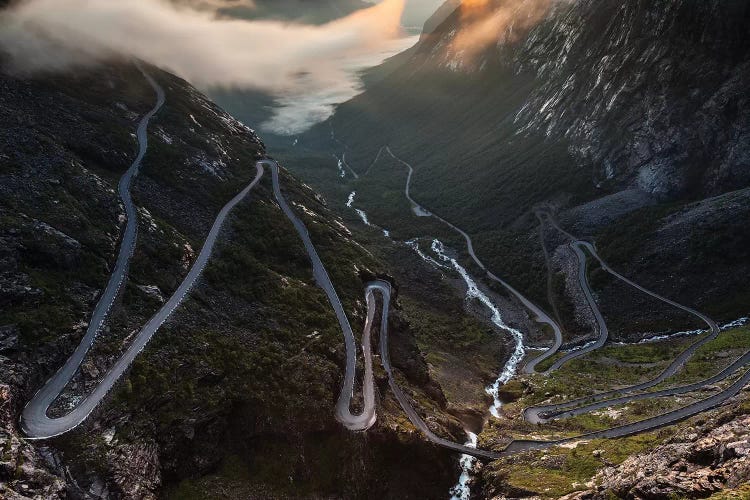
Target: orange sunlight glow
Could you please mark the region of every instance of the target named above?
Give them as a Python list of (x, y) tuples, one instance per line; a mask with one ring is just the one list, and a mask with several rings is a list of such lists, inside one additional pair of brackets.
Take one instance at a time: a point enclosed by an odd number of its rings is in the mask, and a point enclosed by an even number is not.
[(453, 40), (450, 46), (452, 53), (459, 54), (468, 60), (474, 59), (482, 52), (493, 45), (501, 43), (510, 43), (516, 41), (542, 20), (552, 6), (553, 0), (463, 0), (460, 7), (460, 14), (462, 22), (462, 27)]
[(320, 26), (260, 20), (254, 21), (217, 17), (211, 12), (173, 4), (166, 0), (96, 1), (87, 0), (26, 0), (0, 14), (0, 51), (6, 52), (15, 68), (29, 72), (59, 70), (95, 63), (116, 54), (134, 56), (172, 71), (200, 86), (222, 85), (275, 90), (291, 85), (290, 75), (307, 74), (323, 86), (351, 80), (344, 75), (348, 72), (340, 63), (346, 59), (379, 52), (385, 44), (398, 36), (405, 0), (388, 0)]

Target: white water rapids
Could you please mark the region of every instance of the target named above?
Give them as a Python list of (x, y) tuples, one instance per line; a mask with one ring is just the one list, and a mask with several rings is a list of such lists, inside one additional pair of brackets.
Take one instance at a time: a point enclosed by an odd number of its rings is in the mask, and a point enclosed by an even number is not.
[[(353, 208), (363, 223), (367, 226), (374, 226), (369, 220), (367, 215), (365, 211), (358, 208), (354, 208), (353, 205), (355, 199), (356, 191), (352, 191), (349, 195), (347, 199), (346, 206), (349, 208)], [(388, 238), (390, 237), (390, 233), (387, 229), (381, 228), (384, 236)]]
[[(471, 476), (470, 474), (473, 467), (476, 462), (476, 458), (470, 455), (462, 454), (460, 460), (460, 464), (462, 471), (457, 484), (450, 490), (451, 496), (450, 500), (469, 500), (471, 495), (469, 483)], [(468, 439), (464, 444), (475, 449), (477, 445), (477, 435), (471, 432), (467, 431)]]
[(491, 395), (494, 401), (489, 410), (494, 417), (499, 417), (499, 410), (502, 404), (499, 398), (499, 388), (510, 380), (515, 374), (519, 364), (525, 355), (525, 348), (523, 342), (523, 335), (520, 331), (505, 324), (498, 308), (491, 300), (479, 287), (471, 275), (453, 258), (446, 254), (444, 244), (439, 239), (434, 239), (431, 246), (432, 251), (442, 260), (451, 264), (454, 269), (461, 275), (467, 286), (466, 300), (476, 299), (486, 307), (491, 313), (491, 320), (494, 325), (510, 333), (515, 343), (514, 351), (500, 374), (493, 384), (486, 388), (487, 393)]
[[(494, 325), (511, 333), (515, 343), (514, 351), (504, 368), (493, 384), (486, 388), (487, 393), (493, 397), (493, 403), (489, 410), (494, 417), (499, 418), (499, 410), (502, 404), (499, 398), (499, 388), (513, 377), (525, 353), (522, 333), (516, 329), (510, 327), (504, 323), (498, 308), (485, 293), (481, 291), (476, 282), (464, 267), (446, 253), (444, 244), (437, 239), (433, 239), (431, 250), (441, 261), (449, 263), (451, 267), (459, 273), (467, 286), (466, 300), (476, 299), (486, 307), (491, 313), (491, 320)], [(471, 477), (471, 472), (476, 460), (473, 456), (462, 455), (460, 460), (461, 472), (457, 483), (450, 491), (450, 500), (469, 500), (471, 495), (469, 482)], [(405, 242), (412, 249), (424, 260), (435, 267), (442, 268), (448, 267), (421, 251), (416, 239)], [(465, 444), (472, 447), (477, 447), (477, 435), (467, 431), (469, 439)]]

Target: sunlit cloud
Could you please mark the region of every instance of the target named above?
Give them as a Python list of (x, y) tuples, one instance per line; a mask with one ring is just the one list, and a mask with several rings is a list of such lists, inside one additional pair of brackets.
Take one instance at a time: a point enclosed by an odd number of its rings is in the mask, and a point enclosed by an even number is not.
[[(217, 17), (212, 10), (181, 6), (162, 0), (97, 1), (86, 0), (28, 0), (0, 14), (0, 50), (9, 56), (11, 70), (19, 72), (62, 71), (94, 64), (118, 55), (133, 56), (172, 71), (204, 89), (217, 86), (256, 89), (269, 92), (288, 104), (321, 92), (339, 103), (359, 92), (361, 86), (353, 60), (372, 65), (406, 47), (399, 27), (405, 0), (388, 0), (326, 24), (317, 26), (269, 21), (251, 21)], [(292, 133), (303, 126), (304, 120), (285, 131)], [(315, 112), (315, 120), (331, 111), (327, 109)], [(211, 0), (196, 0), (194, 5), (211, 5)], [(285, 129), (280, 123), (277, 130)]]
[(502, 43), (511, 43), (518, 40), (545, 17), (555, 2), (564, 0), (462, 0), (460, 8), (461, 28), (456, 34), (450, 46), (451, 50), (467, 59), (472, 59), (490, 47)]

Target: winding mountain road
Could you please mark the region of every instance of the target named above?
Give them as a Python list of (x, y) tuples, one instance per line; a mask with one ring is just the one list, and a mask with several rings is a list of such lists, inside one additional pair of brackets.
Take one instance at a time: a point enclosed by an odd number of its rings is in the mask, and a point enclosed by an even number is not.
[(133, 254), (137, 238), (137, 210), (131, 196), (130, 190), (133, 178), (138, 174), (140, 166), (148, 147), (148, 136), (147, 131), (150, 120), (161, 108), (165, 101), (164, 91), (142, 67), (137, 66), (156, 93), (156, 104), (140, 121), (137, 128), (138, 153), (131, 165), (121, 178), (118, 185), (118, 193), (124, 206), (126, 217), (126, 224), (122, 237), (116, 262), (106, 287), (95, 307), (85, 334), (75, 351), (62, 367), (54, 374), (26, 405), (21, 416), (21, 428), (28, 437), (49, 437), (65, 432), (82, 421), (94, 407), (78, 409), (62, 419), (50, 419), (45, 415), (48, 409), (75, 374), (104, 324), (124, 282), (127, 278), (130, 260)]
[[(596, 318), (600, 334), (596, 342), (585, 348), (565, 356), (556, 362), (548, 372), (558, 368), (567, 361), (603, 346), (607, 339), (608, 329), (595, 301), (586, 276), (586, 250), (598, 260), (603, 269), (632, 287), (662, 301), (698, 317), (708, 325), (711, 333), (693, 344), (678, 355), (668, 367), (652, 380), (624, 388), (600, 393), (559, 404), (527, 408), (524, 412), (525, 419), (534, 423), (544, 423), (547, 419), (543, 416), (550, 414), (560, 416), (576, 415), (614, 404), (621, 404), (638, 399), (669, 396), (691, 392), (726, 379), (742, 367), (750, 363), (750, 351), (716, 375), (700, 382), (653, 393), (632, 394), (611, 400), (606, 400), (614, 395), (641, 391), (655, 386), (677, 373), (700, 346), (716, 338), (720, 329), (713, 320), (696, 310), (677, 303), (639, 285), (611, 269), (601, 258), (592, 244), (578, 239), (560, 227), (551, 215), (547, 214), (554, 227), (569, 238), (579, 263), (579, 283)], [(490, 459), (532, 449), (539, 449), (582, 440), (602, 438), (616, 438), (656, 429), (680, 421), (718, 406), (739, 393), (750, 380), (750, 370), (725, 389), (709, 397), (673, 411), (636, 422), (561, 440), (542, 441), (526, 440), (515, 440), (500, 453), (469, 448), (461, 444), (445, 440), (432, 433), (410, 404), (393, 377), (387, 350), (386, 305), (390, 297), (390, 285), (381, 283), (373, 289), (373, 284), (368, 285), (368, 293), (377, 288), (383, 296), (384, 306), (383, 319), (381, 323), (381, 357), (389, 377), (389, 383), (396, 397), (412, 423), (432, 442), (455, 451), (481, 458)], [(405, 196), (413, 206), (433, 216), (460, 234), (466, 240), (468, 252), (479, 267), (485, 271), (488, 277), (500, 283), (522, 302), (527, 308), (536, 314), (536, 320), (551, 326), (555, 333), (555, 345), (526, 367), (530, 373), (536, 364), (554, 354), (562, 342), (561, 331), (558, 325), (541, 310), (508, 284), (490, 272), (476, 256), (471, 239), (466, 232), (424, 208), (410, 196), (410, 184), (414, 169), (410, 165), (397, 157), (386, 147), (388, 154), (408, 168)], [(589, 405), (577, 407), (587, 401)], [(368, 308), (371, 301), (368, 294)]]
[(36, 394), (27, 404), (22, 412), (20, 422), (21, 429), (29, 439), (45, 439), (65, 433), (77, 427), (87, 418), (110, 391), (161, 326), (177, 308), (194, 285), (210, 258), (224, 222), (232, 209), (241, 201), (260, 180), (263, 174), (262, 163), (256, 165), (256, 176), (246, 187), (223, 207), (214, 222), (199, 254), (185, 278), (172, 295), (140, 331), (123, 354), (113, 365), (94, 389), (70, 412), (60, 417), (52, 418), (47, 415), (48, 409), (75, 374), (88, 351), (111, 308), (118, 291), (127, 276), (128, 264), (134, 248), (137, 223), (137, 213), (129, 191), (133, 176), (137, 174), (141, 162), (147, 151), (147, 128), (149, 121), (165, 102), (164, 91), (144, 70), (144, 75), (157, 93), (157, 105), (140, 122), (137, 136), (140, 146), (138, 156), (120, 182), (120, 196), (125, 204), (128, 217), (126, 231), (121, 244), (117, 264), (106, 289), (95, 309), (89, 329), (74, 353), (65, 364)]
[[(363, 410), (357, 414), (351, 412), (357, 357), (357, 348), (354, 335), (343, 305), (302, 221), (289, 206), (281, 190), (278, 164), (272, 159), (257, 161), (255, 178), (222, 208), (215, 220), (197, 258), (185, 278), (167, 301), (142, 328), (120, 358), (116, 361), (97, 386), (70, 412), (58, 418), (48, 417), (47, 411), (76, 373), (107, 318), (128, 274), (129, 263), (136, 243), (137, 229), (137, 210), (130, 194), (131, 184), (148, 149), (148, 124), (165, 102), (164, 90), (141, 68), (145, 78), (156, 92), (156, 105), (140, 121), (137, 131), (139, 150), (135, 160), (119, 182), (118, 191), (125, 208), (127, 220), (114, 269), (106, 287), (93, 312), (89, 326), (80, 344), (68, 360), (25, 406), (20, 419), (21, 430), (31, 439), (44, 439), (59, 435), (77, 427), (89, 416), (123, 375), (153, 336), (184, 300), (197, 281), (210, 259), (224, 223), (229, 214), (262, 179), (265, 165), (271, 170), (274, 196), (281, 210), (292, 223), (310, 257), (315, 281), (324, 291), (335, 313), (344, 337), (346, 360), (344, 379), (336, 405), (336, 419), (351, 431), (365, 431), (376, 422), (376, 413), (371, 338), (377, 307), (375, 295), (380, 294), (382, 305), (380, 324), (380, 356), (391, 390), (412, 424), (432, 443), (456, 452), (490, 460), (525, 450), (544, 448), (585, 439), (621, 437), (662, 427), (716, 407), (737, 394), (750, 380), (750, 369), (726, 388), (709, 397), (679, 409), (636, 422), (563, 440), (543, 441), (515, 440), (502, 452), (477, 449), (439, 437), (431, 431), (397, 383), (390, 360), (388, 338), (388, 322), (391, 298), (391, 284), (378, 280), (366, 284), (367, 315), (361, 341), (364, 364), (363, 391)], [(550, 222), (570, 239), (579, 262), (579, 282), (599, 324), (600, 334), (596, 343), (587, 349), (568, 354), (556, 362), (551, 370), (571, 359), (602, 346), (608, 337), (606, 324), (595, 302), (586, 277), (586, 251), (598, 260), (603, 269), (634, 288), (700, 318), (708, 325), (711, 333), (686, 349), (657, 377), (647, 382), (557, 404), (527, 408), (524, 413), (528, 421), (542, 423), (551, 418), (578, 415), (595, 409), (645, 398), (662, 397), (692, 392), (725, 379), (750, 363), (750, 350), (718, 374), (699, 382), (651, 393), (629, 394), (653, 387), (679, 371), (700, 346), (716, 338), (720, 330), (715, 322), (701, 313), (649, 291), (613, 270), (602, 260), (591, 243), (576, 239), (560, 227), (548, 213)], [(415, 207), (428, 213), (462, 236), (466, 243), (468, 253), (489, 279), (498, 282), (533, 313), (535, 321), (549, 326), (555, 334), (555, 343), (548, 351), (527, 364), (527, 371), (533, 371), (536, 364), (554, 354), (562, 343), (561, 329), (556, 322), (509, 284), (489, 271), (477, 256), (470, 236), (458, 227), (422, 207), (409, 195), (413, 168), (393, 154), (389, 147), (384, 147), (388, 154), (408, 168), (405, 196)]]
[[(553, 346), (540, 356), (540, 358), (547, 356), (548, 352), (550, 357), (557, 349), (557, 345), (562, 343), (562, 331), (559, 325), (543, 310), (524, 296), (519, 291), (487, 269), (483, 262), (476, 255), (471, 237), (464, 231), (450, 222), (429, 210), (425, 208), (410, 196), (410, 187), (413, 174), (413, 167), (393, 154), (389, 146), (384, 147), (388, 154), (395, 160), (407, 167), (408, 171), (407, 179), (405, 187), (405, 195), (412, 205), (422, 210), (441, 222), (462, 236), (466, 243), (467, 251), (475, 263), (486, 273), (486, 277), (500, 284), (522, 303), (533, 315), (533, 320), (540, 324), (547, 325), (553, 332), (555, 341)], [(531, 362), (533, 367), (542, 359), (538, 359)]]
[(488, 460), (500, 459), (501, 453), (478, 449), (445, 439), (436, 435), (427, 425), (411, 404), (408, 397), (400, 388), (394, 376), (390, 360), (388, 342), (388, 321), (391, 296), (391, 284), (385, 281), (377, 280), (366, 284), (366, 299), (368, 310), (368, 316), (374, 314), (376, 307), (374, 293), (378, 292), (381, 296), (382, 304), (380, 327), (380, 349), (381, 363), (388, 376), (389, 386), (403, 410), (413, 425), (424, 434), (429, 441), (444, 448), (460, 453), (469, 455)]
[[(554, 300), (553, 293), (552, 265), (550, 256), (545, 243), (544, 234), (544, 222), (538, 211), (536, 215), (539, 222), (539, 237), (547, 269), (547, 291), (548, 301), (553, 310), (557, 325), (561, 324), (559, 311)], [(563, 344), (563, 338), (561, 328), (555, 331), (553, 345), (538, 356), (526, 362), (523, 368), (524, 373), (529, 374), (534, 373), (538, 364), (553, 356), (559, 351)]]
[(503, 454), (510, 454), (531, 449), (540, 449), (583, 440), (623, 437), (653, 430), (676, 423), (717, 407), (738, 394), (750, 381), (750, 369), (737, 380), (725, 389), (707, 398), (670, 412), (632, 423), (561, 440), (549, 441), (515, 440), (504, 450)]
[(185, 297), (192, 288), (211, 257), (212, 252), (225, 219), (234, 206), (240, 202), (259, 181), (263, 173), (262, 167), (258, 164), (256, 177), (247, 187), (224, 206), (215, 221), (201, 250), (186, 277), (168, 300), (140, 331), (122, 356), (118, 359), (91, 393), (70, 412), (62, 417), (52, 418), (47, 416), (48, 409), (75, 372), (78, 366), (69, 367), (70, 359), (66, 365), (71, 376), (66, 380), (61, 377), (53, 378), (55, 385), (48, 384), (43, 387), (24, 409), (21, 416), (21, 429), (29, 438), (42, 439), (53, 437), (74, 429), (86, 419), (122, 376), (157, 331), (183, 301)]
[(582, 249), (584, 246), (583, 242), (575, 241), (569, 245), (574, 252), (578, 262), (578, 275), (579, 285), (583, 292), (586, 300), (594, 315), (597, 324), (598, 336), (595, 341), (579, 349), (567, 353), (553, 363), (545, 373), (549, 373), (558, 369), (563, 365), (571, 360), (585, 355), (604, 346), (608, 339), (609, 333), (607, 325), (597, 305), (587, 279), (586, 255)]
[[(380, 345), (381, 361), (389, 379), (389, 385), (399, 403), (409, 419), (416, 428), (421, 431), (430, 442), (450, 450), (484, 459), (491, 460), (521, 452), (536, 449), (543, 449), (584, 440), (622, 437), (653, 430), (672, 424), (717, 407), (732, 397), (737, 395), (750, 380), (750, 369), (727, 388), (709, 397), (673, 411), (628, 424), (560, 440), (514, 440), (503, 450), (499, 452), (473, 448), (439, 437), (431, 431), (396, 382), (390, 361), (388, 343), (388, 319), (391, 296), (391, 285), (384, 281), (378, 280), (366, 284), (366, 297), (368, 309), (368, 316), (374, 314), (375, 307), (374, 292), (380, 293), (382, 300), (382, 315), (380, 323)], [(723, 379), (735, 372), (741, 366), (750, 364), (750, 351), (731, 366), (710, 379), (683, 387), (683, 393), (700, 389), (706, 385)]]
[[(277, 162), (270, 160), (262, 161), (271, 168), (273, 180), (273, 188), (275, 197), (286, 217), (291, 221), (302, 241), (312, 264), (314, 277), (318, 286), (323, 289), (335, 313), (344, 337), (346, 356), (346, 362), (343, 386), (338, 398), (336, 406), (336, 419), (349, 430), (358, 431), (365, 431), (375, 423), (376, 419), (373, 375), (369, 336), (369, 328), (366, 324), (363, 336), (363, 349), (365, 365), (365, 370), (363, 382), (364, 406), (361, 414), (352, 414), (351, 409), (351, 401), (353, 397), (356, 368), (357, 349), (354, 334), (341, 301), (337, 294), (329, 276), (312, 242), (307, 229), (303, 223), (288, 205), (281, 191), (279, 180), (279, 168)], [(367, 324), (371, 325), (373, 319), (368, 311)]]
[[(546, 214), (552, 225), (562, 233), (572, 240), (571, 246), (576, 252), (579, 262), (579, 282), (594, 313), (600, 329), (606, 329), (606, 324), (596, 303), (593, 299), (585, 272), (585, 255), (582, 250), (583, 247), (596, 259), (604, 270), (635, 289), (697, 317), (708, 325), (710, 333), (692, 344), (678, 355), (661, 373), (651, 380), (623, 388), (600, 392), (589, 396), (570, 400), (563, 403), (530, 407), (524, 411), (525, 418), (531, 423), (541, 423), (556, 415), (561, 415), (567, 410), (578, 408), (574, 414), (582, 414), (603, 407), (599, 405), (591, 405), (596, 402), (610, 399), (614, 396), (642, 391), (654, 387), (677, 373), (700, 347), (713, 340), (719, 335), (720, 329), (716, 322), (701, 312), (673, 301), (643, 287), (613, 270), (598, 254), (595, 247), (591, 243), (577, 239), (562, 228), (550, 214)], [(646, 399), (646, 395), (618, 398), (619, 404), (638, 399)], [(600, 346), (602, 335), (595, 345), (590, 346), (584, 351), (589, 352)], [(550, 370), (558, 368), (562, 362), (573, 358), (561, 358)], [(673, 390), (675, 394), (681, 394), (678, 388)], [(571, 354), (580, 354), (582, 350)]]

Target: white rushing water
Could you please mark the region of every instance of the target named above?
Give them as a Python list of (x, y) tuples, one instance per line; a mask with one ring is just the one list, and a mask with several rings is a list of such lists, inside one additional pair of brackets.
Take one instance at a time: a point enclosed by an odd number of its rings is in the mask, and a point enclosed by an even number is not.
[(364, 224), (368, 226), (371, 226), (366, 213), (363, 210), (359, 209), (355, 209), (355, 211), (358, 215)]
[[(476, 299), (491, 312), (491, 320), (494, 325), (511, 333), (515, 343), (514, 351), (504, 368), (493, 384), (485, 389), (493, 398), (493, 403), (489, 410), (492, 415), (497, 418), (502, 404), (499, 398), (499, 388), (513, 377), (525, 353), (525, 348), (523, 344), (523, 336), (521, 332), (505, 324), (498, 308), (485, 293), (480, 290), (476, 282), (464, 267), (446, 253), (444, 244), (437, 239), (432, 240), (431, 251), (442, 261), (450, 264), (450, 266), (441, 263), (424, 253), (420, 248), (417, 240), (413, 239), (404, 243), (411, 248), (426, 262), (438, 268), (453, 269), (459, 273), (467, 286), (466, 300)], [(450, 491), (451, 500), (469, 500), (471, 494), (469, 482), (476, 458), (466, 455), (462, 455), (460, 461), (462, 471), (457, 483)], [(468, 431), (469, 440), (464, 444), (475, 448), (477, 444), (477, 435)]]
[(596, 339), (585, 343), (579, 346), (574, 347), (569, 349), (563, 350), (561, 352), (571, 353), (572, 352), (576, 352), (587, 348), (597, 343)]
[[(357, 208), (354, 208), (355, 211), (364, 224), (368, 226), (374, 226), (371, 224), (365, 211)], [(356, 191), (352, 191), (349, 195), (347, 199), (346, 206), (349, 208), (353, 208), (353, 204), (356, 196)], [(383, 234), (386, 238), (390, 238), (390, 233), (387, 229), (381, 228)]]
[[(623, 342), (612, 342), (613, 345), (635, 345), (653, 343), (676, 338), (691, 336), (707, 333), (709, 330), (701, 329), (694, 329), (696, 330), (691, 330), (676, 332), (674, 333), (649, 337), (633, 343)], [(742, 317), (720, 326), (720, 330), (726, 330), (743, 326), (749, 322), (750, 318), (746, 317)]]
[[(450, 500), (469, 500), (471, 494), (469, 485), (471, 471), (476, 461), (476, 458), (470, 455), (462, 454), (460, 460), (460, 464), (462, 471), (457, 484), (451, 489), (450, 493), (451, 495)], [(467, 430), (468, 439), (464, 444), (469, 447), (473, 448), (477, 448), (477, 435)]]
[(334, 155), (337, 161), (337, 165), (339, 173), (339, 178), (344, 178), (346, 174), (343, 163), (343, 160)]
[(499, 398), (499, 388), (510, 380), (515, 374), (519, 364), (525, 355), (525, 348), (523, 342), (523, 335), (520, 331), (505, 324), (498, 308), (485, 293), (481, 290), (471, 275), (453, 258), (446, 254), (444, 244), (435, 238), (430, 249), (442, 260), (451, 264), (454, 269), (460, 274), (468, 287), (466, 295), (467, 299), (476, 299), (486, 307), (491, 313), (491, 320), (494, 325), (510, 333), (514, 339), (515, 345), (513, 353), (500, 374), (493, 384), (486, 388), (487, 393), (493, 397), (493, 404), (489, 410), (494, 417), (499, 417), (499, 410), (502, 404)]
[(406, 245), (411, 248), (426, 262), (432, 265), (437, 268), (450, 269), (450, 267), (446, 265), (440, 263), (428, 255), (422, 252), (416, 239), (412, 239), (405, 242)]
[(429, 211), (419, 205), (415, 204), (412, 205), (412, 210), (414, 214), (420, 217), (431, 217), (432, 215)]
[[(498, 395), (501, 386), (510, 380), (515, 373), (526, 351), (523, 344), (523, 333), (505, 324), (498, 308), (487, 295), (479, 287), (474, 279), (465, 268), (445, 252), (445, 244), (436, 238), (432, 243), (431, 249), (439, 259), (450, 264), (450, 266), (460, 274), (467, 286), (466, 295), (467, 300), (476, 299), (491, 312), (490, 320), (496, 326), (506, 331), (512, 335), (515, 342), (513, 353), (493, 384), (486, 388), (488, 394), (492, 396), (493, 402), (489, 412), (495, 417), (500, 417), (499, 411), (502, 404)], [(420, 250), (416, 240), (410, 240), (405, 243), (413, 249), (428, 263), (441, 267), (446, 267)]]
[(726, 324), (722, 326), (721, 327), (722, 330), (743, 326), (749, 322), (750, 322), (750, 317), (743, 317)]

